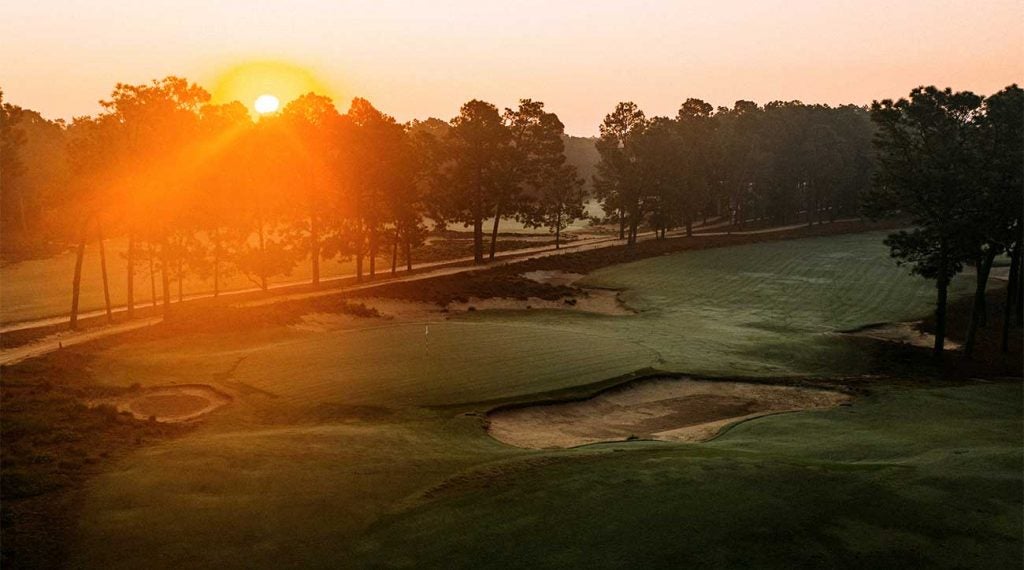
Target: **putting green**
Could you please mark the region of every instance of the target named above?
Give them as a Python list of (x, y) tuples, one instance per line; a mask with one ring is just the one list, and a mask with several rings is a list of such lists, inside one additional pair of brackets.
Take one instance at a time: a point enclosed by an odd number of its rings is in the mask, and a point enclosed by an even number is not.
[(392, 407), (438, 405), (493, 399), (585, 384), (617, 376), (657, 363), (656, 353), (637, 343), (617, 338), (606, 332), (590, 332), (582, 329), (532, 325), (525, 322), (505, 323), (471, 319), (378, 326), (331, 331), (314, 333), (283, 330), (257, 341), (238, 334), (120, 346), (100, 356), (106, 382), (128, 385), (138, 382), (146, 385), (214, 381), (238, 364), (228, 381), (238, 382), (296, 403), (374, 404)]

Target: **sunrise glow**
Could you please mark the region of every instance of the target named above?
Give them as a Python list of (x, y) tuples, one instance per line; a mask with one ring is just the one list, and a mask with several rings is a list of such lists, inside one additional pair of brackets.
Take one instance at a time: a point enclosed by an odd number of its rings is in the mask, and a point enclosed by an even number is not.
[(258, 97), (254, 102), (253, 107), (257, 113), (263, 114), (267, 114), (276, 112), (280, 105), (279, 99), (273, 95), (265, 94)]
[(229, 66), (218, 74), (209, 86), (213, 102), (221, 103), (235, 100), (245, 102), (254, 115), (273, 113), (291, 101), (306, 93), (313, 92), (331, 97), (335, 97), (339, 95), (304, 66), (289, 62), (269, 60), (257, 60), (244, 62)]

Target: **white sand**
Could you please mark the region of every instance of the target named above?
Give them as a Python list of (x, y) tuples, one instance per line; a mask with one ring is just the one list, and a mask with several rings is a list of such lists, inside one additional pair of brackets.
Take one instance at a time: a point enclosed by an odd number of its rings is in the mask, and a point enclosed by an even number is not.
[(584, 401), (549, 405), (539, 405), (495, 412), (489, 415), (489, 433), (501, 442), (524, 448), (567, 448), (591, 443), (626, 440), (632, 437), (677, 442), (698, 442), (714, 437), (723, 427), (741, 420), (779, 412), (829, 408), (852, 399), (847, 394), (827, 390), (736, 382), (702, 381), (686, 379), (651, 379), (612, 389)]

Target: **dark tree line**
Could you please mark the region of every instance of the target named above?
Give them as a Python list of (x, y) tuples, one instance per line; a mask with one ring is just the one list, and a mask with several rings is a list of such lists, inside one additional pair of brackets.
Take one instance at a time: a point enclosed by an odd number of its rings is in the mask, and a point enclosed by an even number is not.
[[(358, 280), (378, 275), (378, 260), (390, 253), (390, 272), (396, 272), (400, 258), (411, 271), (413, 250), (424, 242), (430, 225), (464, 224), (472, 229), (474, 260), (493, 259), (503, 219), (549, 229), (559, 244), (562, 230), (582, 217), (588, 192), (602, 205), (607, 221), (617, 224), (620, 238), (633, 245), (642, 227), (660, 236), (714, 218), (740, 230), (748, 224), (818, 223), (858, 215), (903, 217), (913, 228), (888, 237), (893, 257), (937, 284), (936, 352), (941, 352), (945, 335), (946, 296), (951, 278), (971, 266), (977, 278), (974, 313), (965, 348), (972, 353), (978, 327), (986, 325), (986, 290), (991, 269), (1001, 255), (1009, 258), (1010, 270), (1003, 335), (1005, 351), (1011, 319), (1020, 325), (1024, 286), (1021, 263), (1023, 95), (1015, 84), (987, 98), (970, 93), (920, 87), (906, 99), (877, 101), (870, 108), (739, 101), (731, 108), (716, 108), (698, 99), (687, 99), (674, 117), (647, 117), (634, 103), (621, 103), (603, 120), (596, 142), (565, 136), (563, 123), (540, 102), (524, 98), (516, 108), (500, 110), (488, 102), (470, 100), (450, 122), (434, 118), (402, 124), (359, 97), (341, 114), (329, 98), (310, 93), (255, 121), (240, 102), (214, 105), (204, 89), (176, 77), (141, 85), (117, 85), (100, 114), (61, 123), (0, 100), (0, 179), (3, 247), (29, 250), (46, 241), (76, 246), (71, 324), (77, 317), (81, 268), (86, 242), (98, 240), (108, 316), (111, 306), (103, 238), (127, 238), (126, 305), (131, 315), (136, 287), (148, 286), (155, 306), (158, 292), (166, 311), (175, 292), (180, 302), (184, 275), (212, 278), (215, 296), (227, 274), (239, 273), (264, 290), (272, 277), (288, 274), (299, 264), (308, 262), (313, 286), (320, 283), (320, 263), (331, 258), (355, 259)], [(135, 282), (136, 272), (148, 267), (149, 284)]]
[(876, 101), (871, 108), (871, 117), (878, 129), (875, 139), (880, 167), (875, 187), (865, 198), (865, 211), (873, 217), (896, 215), (908, 217), (914, 228), (890, 235), (886, 241), (898, 263), (909, 265), (912, 272), (937, 282), (935, 354), (942, 355), (946, 333), (946, 309), (950, 280), (967, 266), (973, 267), (976, 283), (972, 315), (964, 350), (969, 357), (975, 349), (978, 328), (987, 322), (986, 291), (992, 266), (999, 255), (1009, 257), (1010, 269), (1002, 331), (1002, 350), (1007, 352), (1011, 320), (1020, 326), (1024, 304), (1021, 270), (1022, 214), (1024, 203), (1024, 91), (1014, 84), (987, 98), (972, 93), (925, 87), (914, 89), (906, 99)]
[(799, 222), (810, 224), (858, 214), (861, 195), (871, 186), (873, 165), (872, 127), (867, 109), (853, 106), (832, 107), (791, 102), (773, 102), (761, 107), (749, 101), (739, 101), (731, 108), (716, 108), (698, 99), (687, 99), (674, 117), (648, 117), (632, 102), (621, 103), (602, 121), (597, 148), (601, 156), (593, 190), (611, 220), (619, 222), (620, 237), (634, 244), (639, 227), (648, 226), (663, 237), (667, 229), (685, 228), (690, 235), (694, 221), (723, 216), (740, 229), (753, 220), (781, 224)]
[[(356, 259), (357, 279), (372, 278), (380, 272), (376, 262), (390, 249), (391, 273), (396, 271), (400, 254), (411, 271), (413, 249), (423, 243), (429, 222), (440, 228), (456, 222), (473, 227), (475, 261), (494, 258), (501, 220), (515, 219), (529, 226), (548, 228), (559, 243), (562, 230), (583, 215), (583, 182), (565, 156), (563, 124), (538, 101), (522, 100), (517, 108), (500, 111), (489, 103), (470, 100), (450, 122), (433, 119), (402, 124), (358, 97), (344, 114), (328, 98), (310, 93), (290, 102), (281, 112), (254, 120), (242, 103), (211, 104), (206, 90), (181, 78), (171, 77), (144, 85), (117, 85), (97, 116), (78, 117), (69, 124), (42, 121), (57, 134), (49, 147), (66, 167), (66, 174), (48, 181), (44, 193), (26, 173), (51, 167), (33, 159), (25, 131), (39, 115), (5, 103), (0, 117), (3, 151), (4, 236), (71, 243), (77, 250), (70, 322), (76, 324), (83, 257), (87, 241), (99, 242), (108, 319), (111, 305), (104, 239), (126, 237), (126, 307), (131, 317), (140, 266), (148, 266), (154, 306), (158, 289), (165, 312), (175, 294), (181, 302), (184, 275), (212, 278), (216, 296), (227, 273), (236, 271), (264, 290), (273, 276), (288, 274), (300, 263), (309, 263), (312, 286), (320, 283), (322, 261), (333, 258)], [(490, 223), (490, 250), (484, 251), (484, 223)], [(38, 213), (31, 224), (25, 211)]]
[(1021, 240), (1024, 187), (1022, 180), (1024, 98), (1015, 84), (987, 98), (966, 92), (919, 87), (906, 99), (877, 101), (868, 109), (852, 106), (805, 105), (799, 102), (773, 102), (761, 107), (749, 101), (738, 101), (731, 109), (717, 108), (697, 99), (686, 100), (675, 117), (647, 117), (633, 102), (620, 103), (602, 122), (597, 146), (600, 156), (592, 194), (601, 201), (609, 220), (619, 223), (620, 238), (635, 244), (640, 227), (649, 227), (661, 238), (668, 229), (685, 228), (688, 236), (696, 219), (724, 216), (738, 229), (753, 221), (822, 223), (841, 216), (900, 217), (913, 228), (892, 234), (886, 241), (894, 258), (920, 276), (937, 281), (935, 353), (941, 354), (944, 345), (948, 288), (952, 278), (966, 267), (974, 268), (976, 286), (972, 316), (964, 347), (969, 357), (975, 349), (978, 328), (987, 323), (986, 292), (993, 263), (1001, 256), (1008, 257), (1010, 265), (1001, 347), (1007, 351), (1011, 320), (1020, 326), (1024, 307)]

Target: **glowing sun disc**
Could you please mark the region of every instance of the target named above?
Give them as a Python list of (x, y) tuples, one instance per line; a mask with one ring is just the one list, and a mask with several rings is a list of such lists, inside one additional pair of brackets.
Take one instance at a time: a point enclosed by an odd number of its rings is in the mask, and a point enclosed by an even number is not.
[(254, 109), (261, 114), (265, 114), (272, 113), (278, 110), (280, 103), (277, 97), (269, 94), (263, 94), (256, 98), (254, 105)]

